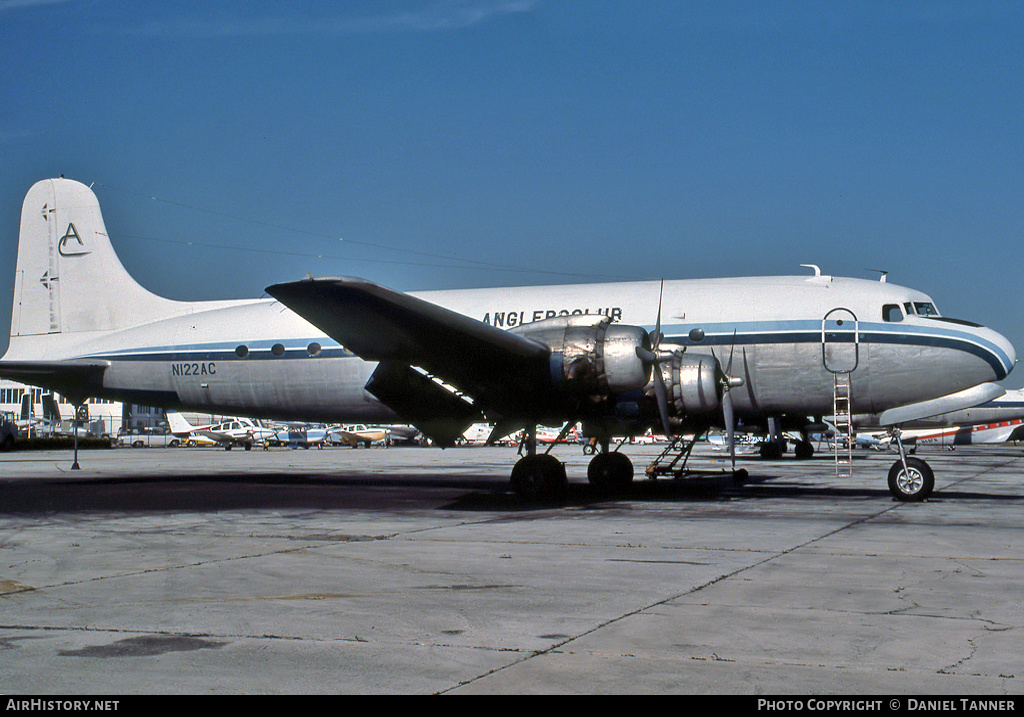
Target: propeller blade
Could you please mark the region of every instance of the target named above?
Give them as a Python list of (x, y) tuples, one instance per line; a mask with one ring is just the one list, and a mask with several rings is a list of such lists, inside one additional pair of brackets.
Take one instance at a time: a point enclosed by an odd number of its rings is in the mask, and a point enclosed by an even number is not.
[(657, 364), (659, 360), (658, 355), (653, 351), (638, 346), (635, 350), (638, 358), (647, 363), (653, 364)]
[(724, 420), (726, 427), (727, 438), (732, 468), (735, 472), (735, 434), (734, 413), (731, 395), (726, 391), (723, 397), (723, 410)]
[(659, 294), (659, 302), (657, 314), (655, 330), (651, 336), (653, 348), (656, 351), (664, 337), (661, 331), (661, 325), (662, 305), (663, 299), (664, 279), (662, 279)]
[(736, 340), (736, 329), (734, 328), (733, 338), (730, 349), (730, 353), (727, 368), (726, 366), (725, 372), (727, 376), (731, 376), (732, 370), (732, 365), (735, 346)]
[(656, 364), (654, 368), (654, 379), (655, 393), (664, 432), (664, 436), (668, 437), (672, 435), (668, 413), (668, 403), (667, 390), (664, 381), (660, 365)]
[(724, 368), (713, 347), (711, 351), (716, 366), (717, 378), (722, 387), (723, 395), (731, 388), (735, 388), (744, 385), (744, 379), (741, 377), (735, 377), (731, 375), (734, 354), (736, 330), (734, 329), (733, 343), (730, 349), (728, 363)]
[(721, 396), (722, 408), (732, 468), (735, 473), (735, 422), (733, 401), (730, 391), (734, 388), (744, 385), (744, 379), (740, 377), (735, 377), (731, 375), (735, 346), (736, 332), (734, 328), (734, 335), (727, 366), (724, 367), (712, 348), (712, 355), (715, 361), (717, 378), (722, 390)]
[(668, 397), (661, 366), (661, 362), (665, 357), (659, 355), (659, 347), (664, 337), (661, 328), (661, 321), (664, 287), (664, 279), (662, 279), (659, 291), (659, 299), (655, 330), (649, 334), (652, 349), (648, 350), (641, 347), (636, 347), (636, 355), (644, 362), (650, 364), (652, 368), (654, 391), (661, 421), (665, 436), (667, 437), (672, 435), (668, 412)]

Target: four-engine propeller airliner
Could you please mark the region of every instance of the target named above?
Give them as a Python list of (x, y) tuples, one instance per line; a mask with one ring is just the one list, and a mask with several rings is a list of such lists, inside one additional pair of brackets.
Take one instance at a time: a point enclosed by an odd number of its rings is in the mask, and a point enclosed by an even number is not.
[[(771, 419), (803, 427), (835, 412), (835, 375), (851, 379), (853, 412), (879, 414), (885, 426), (983, 403), (1004, 392), (996, 385), (1015, 365), (1015, 350), (1002, 335), (976, 324), (941, 317), (927, 294), (888, 283), (820, 275), (586, 284), (404, 293), (355, 278), (314, 278), (268, 286), (269, 299), (185, 302), (155, 296), (130, 277), (113, 251), (94, 192), (81, 183), (62, 178), (37, 182), (23, 203), (9, 350), (0, 362), (0, 375), (52, 389), (77, 402), (96, 396), (167, 408), (310, 422), (411, 423), (442, 446), (453, 443), (472, 422), (494, 422), (496, 436), (541, 425), (583, 425), (584, 433), (598, 439), (600, 450), (589, 465), (588, 478), (599, 486), (627, 484), (634, 472), (628, 457), (609, 447), (611, 436), (639, 435), (649, 428), (671, 434)], [(565, 466), (527, 440), (528, 452), (512, 468), (513, 485), (522, 493), (560, 491), (566, 483)], [(921, 500), (933, 490), (930, 468), (903, 455), (892, 469), (904, 479), (889, 483), (898, 499)]]

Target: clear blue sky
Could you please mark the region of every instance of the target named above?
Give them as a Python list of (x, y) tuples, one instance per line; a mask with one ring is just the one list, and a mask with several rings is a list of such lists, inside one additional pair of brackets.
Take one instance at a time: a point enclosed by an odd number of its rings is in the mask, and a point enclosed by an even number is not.
[[(890, 281), (929, 292), (945, 314), (982, 322), (1006, 334), (1024, 352), (1020, 312), (1024, 213), (1024, 4), (1008, 0), (902, 1), (441, 0), (314, 2), (124, 2), (112, 0), (0, 0), (0, 99), (0, 289), (10, 298), (21, 201), (32, 182), (60, 174), (95, 185), (112, 240), (128, 269), (149, 289), (177, 299), (255, 297), (269, 284), (306, 275), (360, 275), (402, 290), (627, 278), (669, 278), (802, 273), (801, 263), (819, 264), (826, 273), (865, 277), (887, 269)], [(1024, 385), (1024, 367), (1007, 384)]]

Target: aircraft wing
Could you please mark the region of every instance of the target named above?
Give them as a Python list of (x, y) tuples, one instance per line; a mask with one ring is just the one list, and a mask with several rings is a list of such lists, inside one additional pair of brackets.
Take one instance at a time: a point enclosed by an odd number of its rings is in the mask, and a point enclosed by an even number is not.
[[(364, 360), (381, 362), (366, 389), (437, 441), (453, 440), (483, 413), (501, 415), (511, 410), (519, 413), (543, 410), (545, 391), (540, 390), (548, 376), (550, 348), (540, 342), (508, 332), (412, 296), (361, 279), (344, 277), (302, 280), (270, 286), (265, 291)], [(454, 387), (457, 391), (444, 391), (432, 378)], [(428, 423), (445, 422), (445, 428)], [(454, 424), (466, 423), (459, 431)]]

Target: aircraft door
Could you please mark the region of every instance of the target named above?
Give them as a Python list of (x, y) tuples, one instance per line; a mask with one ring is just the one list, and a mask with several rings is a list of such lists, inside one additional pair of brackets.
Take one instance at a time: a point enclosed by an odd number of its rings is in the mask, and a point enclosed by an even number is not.
[(827, 313), (822, 321), (822, 353), (824, 368), (833, 373), (850, 373), (857, 368), (859, 361), (859, 323), (854, 313), (846, 308), (835, 308)]

